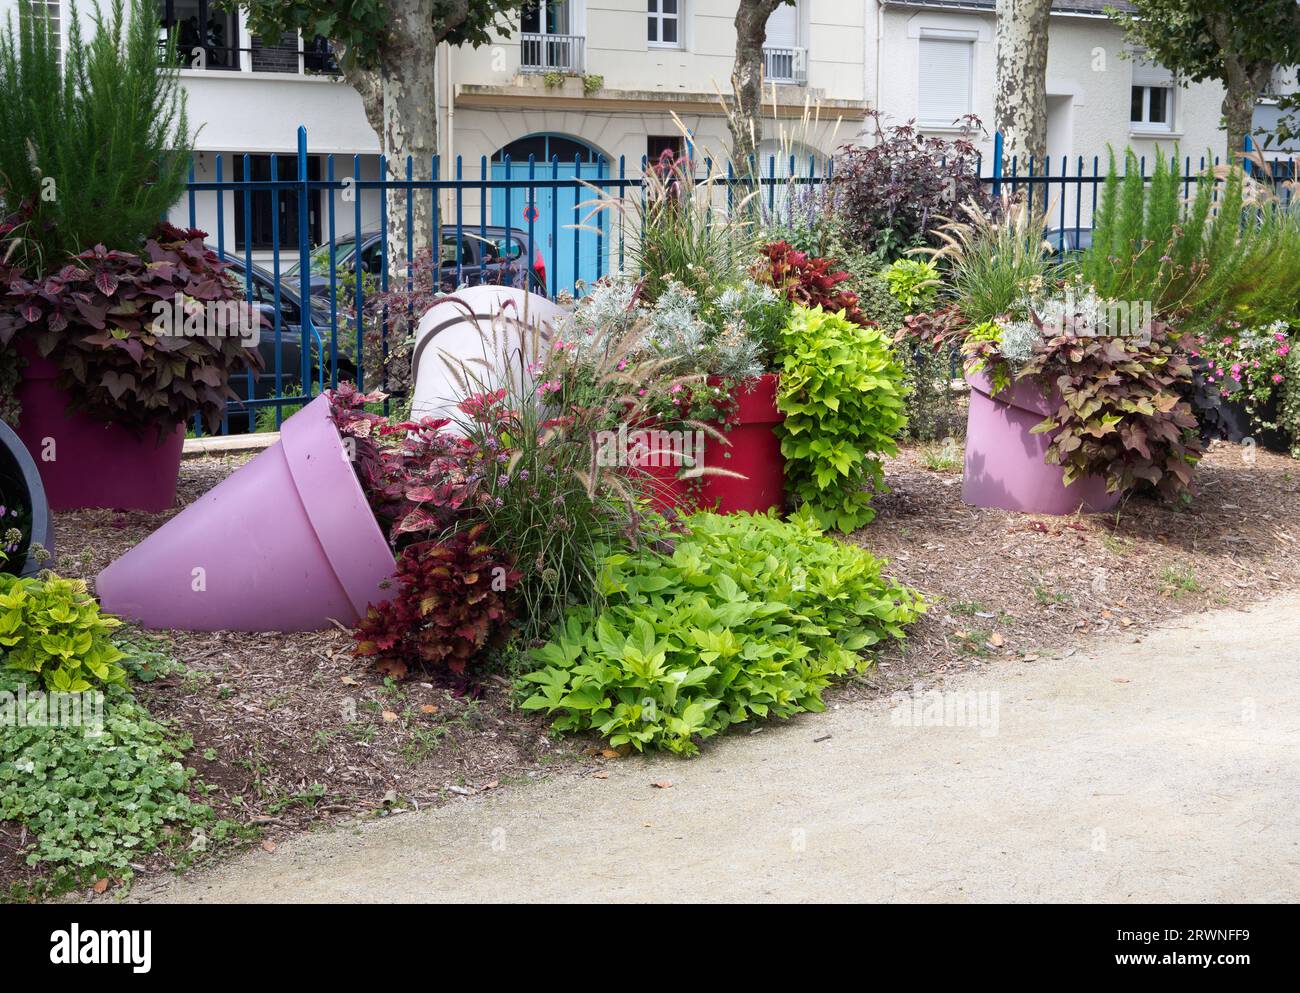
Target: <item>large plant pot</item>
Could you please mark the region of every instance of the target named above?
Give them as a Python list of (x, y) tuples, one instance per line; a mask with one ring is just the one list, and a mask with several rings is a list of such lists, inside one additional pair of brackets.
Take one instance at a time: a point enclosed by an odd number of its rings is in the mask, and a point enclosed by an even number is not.
[[(704, 476), (703, 483), (702, 505), (722, 513), (761, 512), (781, 508), (784, 501), (785, 461), (775, 429), (784, 419), (775, 402), (780, 377), (768, 372), (755, 380), (742, 383), (734, 392), (738, 405), (731, 430), (725, 434), (726, 442), (709, 437), (706, 443), (704, 465), (737, 473), (745, 478), (725, 476)], [(710, 378), (710, 385), (718, 385), (718, 379)]]
[(152, 628), (194, 630), (290, 631), (322, 629), (334, 619), (352, 627), (364, 614), (368, 604), (391, 598), (384, 586), (397, 569), (394, 558), (366, 500), (329, 411), (329, 397), (322, 395), (283, 423), (280, 440), (214, 488), (101, 573), (96, 583), (103, 608)]
[(160, 441), (151, 429), (141, 438), (120, 426), (104, 423), (84, 413), (67, 414), (70, 396), (57, 385), (58, 367), (24, 348), (27, 364), (18, 394), (22, 410), (17, 431), (39, 469), (49, 507), (55, 511), (100, 508), (157, 512), (170, 509), (174, 503), (185, 432), (183, 423)]
[(962, 500), (970, 505), (1044, 514), (1069, 514), (1077, 511), (1104, 512), (1116, 507), (1122, 493), (1107, 493), (1104, 477), (1089, 476), (1065, 485), (1063, 468), (1044, 461), (1050, 442), (1049, 435), (1030, 433), (1054, 408), (1033, 381), (1021, 380), (996, 396), (987, 374), (966, 374), (970, 392)]
[[(693, 464), (672, 459), (666, 451), (632, 469), (642, 477), (642, 488), (655, 508), (661, 511), (670, 507), (685, 512), (708, 508), (722, 513), (761, 512), (781, 508), (784, 501), (784, 460), (775, 428), (785, 417), (775, 406), (779, 377), (769, 373), (739, 385), (733, 394), (738, 404), (729, 431), (722, 432), (722, 424), (710, 425), (723, 433), (723, 439), (705, 435), (702, 464), (705, 469), (720, 469), (740, 476), (706, 474), (688, 479), (679, 478), (679, 472)], [(709, 385), (721, 385), (720, 377), (709, 377)]]
[(412, 355), (412, 419), (453, 417), (452, 430), (456, 429), (457, 405), (467, 397), (462, 379), (479, 380), (488, 392), (509, 385), (518, 392), (533, 388), (532, 367), (545, 359), (556, 319), (566, 310), (544, 297), (508, 286), (478, 285), (444, 296), (422, 316), (417, 328)]
[[(1229, 398), (1222, 401), (1219, 408), (1219, 436), (1232, 443), (1239, 444), (1248, 438), (1264, 448), (1276, 452), (1289, 453), (1291, 446), (1285, 431), (1278, 429), (1256, 428), (1245, 403)], [(1276, 424), (1279, 416), (1279, 390), (1275, 392), (1261, 412), (1261, 417)]]
[(30, 534), (28, 540), (0, 564), (0, 569), (12, 574), (31, 575), (41, 568), (31, 554), (32, 546), (39, 545), (52, 555), (54, 551), (53, 520), (38, 469), (22, 440), (7, 424), (0, 422), (0, 527), (0, 544), (5, 533), (30, 514)]

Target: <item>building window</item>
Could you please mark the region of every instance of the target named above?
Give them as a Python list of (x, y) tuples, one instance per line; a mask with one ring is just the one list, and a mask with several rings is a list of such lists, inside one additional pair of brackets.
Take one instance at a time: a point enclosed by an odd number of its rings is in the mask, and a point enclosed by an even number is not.
[(1146, 129), (1157, 129), (1168, 130), (1171, 126), (1172, 88), (1161, 86), (1135, 86), (1131, 87), (1131, 123)]
[(43, 13), (47, 20), (51, 43), (61, 65), (62, 64), (61, 23), (61, 0), (44, 0), (33, 5), (33, 11), (39, 18)]
[(679, 4), (684, 0), (647, 0), (648, 22), (647, 42), (652, 45), (675, 47), (681, 47), (679, 16)]
[(179, 63), (182, 67), (221, 70), (238, 70), (240, 65), (239, 30), (237, 13), (219, 6), (217, 0), (158, 0), (159, 17), (163, 35), (160, 39), (160, 47), (169, 38), (175, 42)]
[(535, 0), (524, 7), (521, 17), (521, 69), (528, 71), (555, 71), (567, 73), (582, 73), (585, 69), (584, 38), (577, 32), (569, 0)]
[(334, 75), (339, 75), (340, 71), (334, 55), (332, 47), (328, 39), (320, 36), (316, 36), (309, 40), (304, 40), (303, 47), (304, 70), (308, 73), (314, 73)]
[[(298, 246), (299, 228), (299, 191), (291, 188), (274, 193), (270, 190), (257, 190), (247, 193), (240, 188), (235, 191), (235, 245), (238, 252), (247, 247), (253, 250), (272, 250), (277, 240), (281, 253)], [(309, 200), (309, 241), (313, 246), (321, 242), (320, 190), (312, 190)], [(249, 180), (265, 182), (271, 180), (271, 155), (249, 155)], [(277, 179), (281, 181), (297, 181), (297, 159), (292, 153), (277, 157)], [(320, 157), (312, 156), (307, 159), (309, 181), (319, 181), (321, 176)], [(234, 156), (235, 182), (244, 182), (244, 155)], [(248, 227), (245, 217), (245, 197), (252, 200)], [(278, 214), (278, 232), (274, 229)]]
[(973, 86), (974, 40), (964, 38), (922, 37), (919, 41), (918, 121), (924, 126), (949, 127), (973, 110)]
[(685, 144), (683, 136), (679, 135), (647, 135), (647, 164), (650, 168), (661, 169), (666, 173), (671, 171), (685, 156)]
[(1133, 58), (1130, 112), (1130, 123), (1133, 130), (1144, 131), (1169, 131), (1173, 129), (1174, 117), (1174, 76), (1170, 70), (1145, 58), (1141, 52), (1135, 52)]

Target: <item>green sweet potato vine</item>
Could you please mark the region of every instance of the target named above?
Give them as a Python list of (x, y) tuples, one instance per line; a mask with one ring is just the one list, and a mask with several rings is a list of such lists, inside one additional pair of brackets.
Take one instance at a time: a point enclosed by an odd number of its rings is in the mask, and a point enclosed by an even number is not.
[(0, 573), (0, 660), (6, 668), (27, 671), (39, 676), (48, 691), (78, 693), (100, 686), (125, 681), (125, 671), (117, 664), (124, 655), (112, 642), (111, 633), (122, 623), (114, 616), (101, 614), (98, 603), (90, 596), (84, 581), (59, 577), (49, 572), (36, 577), (23, 578)]
[(863, 328), (847, 320), (844, 314), (796, 307), (781, 339), (781, 378), (777, 404), (786, 417), (780, 429), (782, 453), (786, 458), (787, 489), (812, 511), (823, 527), (849, 532), (873, 520), (872, 493), (884, 490), (883, 468), (878, 456), (896, 454), (896, 438), (906, 428), (904, 371), (891, 350), (889, 338), (877, 328)]
[(882, 563), (863, 549), (825, 536), (810, 514), (802, 511), (786, 522), (764, 515), (693, 514), (671, 551), (614, 552), (605, 557), (601, 579), (606, 607), (598, 612), (587, 606), (571, 611), (550, 642), (530, 654), (539, 667), (522, 678), (523, 709), (553, 713), (557, 731), (596, 730), (614, 746), (668, 750), (685, 756), (698, 752), (699, 742), (741, 722), (823, 709), (821, 692), (833, 679), (871, 664), (861, 652), (889, 638), (903, 638), (905, 626), (925, 609), (916, 592), (881, 577)]

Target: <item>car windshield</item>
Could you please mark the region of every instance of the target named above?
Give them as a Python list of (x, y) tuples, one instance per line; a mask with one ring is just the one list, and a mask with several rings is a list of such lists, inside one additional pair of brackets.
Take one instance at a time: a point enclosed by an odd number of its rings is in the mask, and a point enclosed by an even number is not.
[[(330, 247), (328, 243), (313, 249), (310, 256), (311, 272), (313, 276), (328, 276), (330, 260)], [(348, 238), (337, 241), (335, 245), (335, 263), (337, 268), (345, 264), (351, 257), (355, 249), (355, 239)], [(284, 278), (296, 279), (301, 265), (296, 262), (282, 273)]]

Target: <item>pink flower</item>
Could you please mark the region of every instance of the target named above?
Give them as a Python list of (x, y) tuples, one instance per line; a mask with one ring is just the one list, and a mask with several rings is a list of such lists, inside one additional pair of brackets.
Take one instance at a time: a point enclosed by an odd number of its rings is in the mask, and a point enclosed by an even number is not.
[(1283, 357), (1287, 356), (1290, 351), (1290, 344), (1283, 344), (1276, 350), (1276, 354)]
[(1240, 363), (1234, 363), (1231, 367), (1231, 372), (1238, 375), (1241, 371), (1242, 367)]
[(1272, 382), (1275, 384), (1283, 382), (1283, 375), (1276, 373), (1272, 377)]
[(1286, 338), (1285, 334), (1281, 332), (1275, 332), (1274, 335), (1275, 340), (1279, 342), (1285, 342)]
[(1222, 340), (1223, 345), (1228, 345), (1232, 344), (1233, 340), (1232, 336), (1225, 336)]

